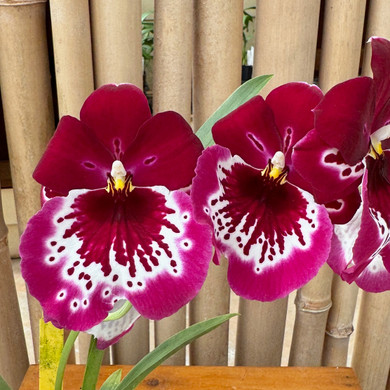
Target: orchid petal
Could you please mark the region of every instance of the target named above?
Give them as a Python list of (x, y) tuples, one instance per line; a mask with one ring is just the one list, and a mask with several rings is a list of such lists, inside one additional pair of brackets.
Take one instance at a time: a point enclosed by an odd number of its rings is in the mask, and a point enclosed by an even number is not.
[(390, 76), (389, 78), (390, 70), (390, 42), (383, 38), (373, 37), (371, 38), (372, 54), (371, 65), (373, 73), (373, 77), (376, 94), (375, 99), (376, 103), (375, 112), (375, 117), (373, 125), (373, 129), (374, 131), (390, 123)]
[(293, 146), (311, 130), (314, 126), (314, 115), (312, 111), (319, 103), (323, 95), (321, 90), (316, 86), (301, 82), (292, 82), (283, 85), (270, 92), (265, 101), (273, 111), (276, 124), (283, 142), (283, 149), (281, 149), (285, 155), (289, 165), (290, 158)]
[(385, 150), (382, 154), (374, 158), (367, 156), (366, 160), (368, 180), (367, 185), (367, 193), (369, 205), (373, 214), (379, 214), (390, 226), (390, 150)]
[(74, 330), (87, 330), (102, 322), (117, 301), (127, 299), (141, 315), (151, 319), (159, 319), (172, 314), (194, 297), (199, 290), (206, 276), (212, 253), (209, 227), (196, 224), (193, 218), (189, 196), (179, 191), (170, 192), (164, 187), (136, 188), (125, 197), (118, 199), (103, 190), (74, 190), (66, 197), (57, 197), (47, 201), (42, 209), (29, 222), (21, 241), (22, 273), (28, 285), (31, 294), (39, 300), (44, 311), (45, 318), (58, 326)]
[[(154, 116), (143, 125), (134, 141), (126, 151), (122, 160), (127, 171), (133, 175), (133, 184), (137, 186), (146, 186), (163, 185), (171, 190), (177, 189), (188, 186), (191, 182), (196, 164), (197, 159), (201, 153), (203, 147), (200, 141), (194, 133), (188, 123), (177, 113), (171, 111), (158, 114)], [(174, 168), (174, 174), (170, 174), (173, 166)]]
[[(289, 181), (306, 189), (313, 193), (316, 199), (320, 203), (326, 203), (343, 198), (352, 192), (359, 185), (364, 169), (363, 163), (359, 162), (355, 165), (348, 165), (343, 158), (340, 152), (335, 148), (329, 147), (319, 136), (318, 132), (314, 129), (295, 145), (292, 156), (293, 170), (289, 175)], [(304, 183), (295, 181), (294, 172), (297, 172), (306, 182), (310, 184), (311, 188), (307, 188)]]
[(322, 140), (331, 147), (339, 150), (345, 162), (350, 165), (354, 165), (358, 163), (362, 160), (369, 150), (369, 139), (371, 132), (371, 124), (374, 108), (373, 90), (372, 79), (367, 77), (360, 77), (338, 84), (328, 91), (321, 102), (314, 110), (315, 118), (315, 127)]
[(270, 158), (278, 151), (282, 150), (282, 141), (275, 123), (273, 112), (261, 96), (256, 96), (217, 122), (212, 129), (213, 137), (216, 143), (229, 149), (232, 155), (239, 155), (244, 159), (246, 163), (258, 168), (264, 168)]
[(344, 224), (350, 221), (355, 214), (359, 207), (361, 203), (361, 197), (358, 188), (356, 188), (347, 196), (342, 199), (337, 199), (331, 202), (326, 203), (325, 206), (328, 212), (330, 218), (333, 224)]
[(56, 131), (34, 172), (33, 177), (41, 184), (62, 195), (66, 195), (70, 190), (84, 188), (89, 189), (100, 188), (106, 185), (107, 179), (107, 173), (110, 173), (113, 156), (80, 121), (75, 118), (68, 116), (64, 116), (60, 121)]
[[(369, 205), (367, 184), (368, 182), (368, 173), (366, 169), (363, 179), (362, 186), (362, 205), (350, 222), (344, 225), (337, 225), (335, 228), (335, 233), (339, 242), (332, 242), (332, 249), (328, 261), (331, 268), (345, 280), (350, 283), (354, 281), (364, 280), (364, 284), (370, 291), (374, 291), (374, 286), (380, 279), (380, 274), (375, 274), (383, 268), (381, 264), (382, 251), (388, 244), (390, 235), (388, 226), (379, 213), (372, 210)], [(374, 278), (371, 282), (369, 279), (371, 274)]]
[(376, 293), (385, 291), (390, 290), (390, 275), (389, 268), (385, 266), (388, 265), (390, 258), (390, 246), (386, 245), (372, 260), (365, 269), (364, 269), (356, 280), (356, 284), (361, 288), (366, 291)]
[(114, 160), (121, 160), (124, 152), (135, 138), (142, 124), (151, 117), (149, 106), (146, 98), (141, 90), (135, 86), (130, 84), (125, 84), (115, 85), (111, 84), (102, 86), (96, 90), (87, 98), (82, 107), (80, 113), (80, 119), (102, 144), (115, 156)]
[[(140, 318), (140, 315), (133, 306), (124, 316), (118, 319), (110, 321), (104, 321), (90, 329), (86, 330), (86, 332), (94, 336), (97, 340), (97, 349), (105, 349), (114, 344), (122, 337), (132, 329), (136, 321)], [(123, 300), (119, 300), (114, 306), (114, 311), (117, 305), (123, 304)]]
[[(203, 153), (198, 162), (197, 175), (193, 183), (192, 191), (196, 216), (203, 215), (199, 220), (207, 220), (212, 224), (217, 247), (229, 260), (228, 281), (233, 291), (244, 298), (268, 301), (283, 297), (293, 290), (300, 287), (314, 277), (328, 256), (332, 231), (332, 227), (324, 207), (316, 204), (310, 194), (288, 183), (278, 184), (274, 187), (263, 176), (261, 171), (248, 165), (238, 156), (231, 156), (227, 150), (219, 146), (214, 146)], [(211, 178), (203, 181), (208, 173)]]

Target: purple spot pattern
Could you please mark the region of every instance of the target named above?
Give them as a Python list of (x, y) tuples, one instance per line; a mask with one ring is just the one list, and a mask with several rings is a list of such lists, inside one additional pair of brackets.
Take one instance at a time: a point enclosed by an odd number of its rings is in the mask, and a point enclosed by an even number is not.
[(288, 183), (281, 185), (276, 183), (271, 179), (261, 175), (261, 171), (247, 165), (236, 155), (231, 160), (220, 162), (218, 168), (219, 190), (209, 197), (209, 214), (213, 223), (215, 237), (225, 248), (227, 252), (231, 251), (237, 255), (244, 261), (254, 261), (254, 271), (259, 274), (263, 269), (289, 257), (295, 249), (309, 250), (312, 244), (311, 235), (318, 230), (319, 224), (317, 207), (309, 194), (301, 192), (298, 188)]
[[(47, 269), (46, 273), (55, 278), (50, 281), (54, 299), (58, 303), (64, 301), (61, 317), (83, 311), (84, 315), (95, 306), (97, 300), (104, 302), (102, 310), (109, 310), (121, 298), (131, 299), (132, 294), (137, 294), (148, 288), (150, 282), (166, 272), (173, 277), (183, 277), (183, 258), (193, 245), (193, 238), (186, 233), (186, 224), (191, 223), (190, 212), (181, 210), (174, 197), (169, 195), (169, 191), (162, 187), (154, 187), (153, 190), (148, 188), (135, 188), (127, 197), (115, 198), (104, 190), (74, 190), (65, 198), (55, 198), (61, 205), (51, 217), (51, 233), (45, 235), (44, 248), (44, 264)], [(37, 298), (42, 293), (40, 288)]]
[(322, 155), (321, 162), (322, 160), (322, 164), (329, 168), (338, 172), (339, 180), (353, 179), (357, 179), (361, 177), (363, 173), (364, 165), (362, 161), (353, 166), (348, 165), (344, 160), (340, 152), (336, 148), (332, 148), (326, 150)]

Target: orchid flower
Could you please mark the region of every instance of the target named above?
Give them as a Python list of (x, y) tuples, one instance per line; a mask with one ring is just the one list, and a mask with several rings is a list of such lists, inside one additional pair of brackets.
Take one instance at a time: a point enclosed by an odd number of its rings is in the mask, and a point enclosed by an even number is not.
[(58, 195), (46, 201), (42, 209), (30, 220), (22, 237), (20, 249), (22, 274), (32, 295), (39, 300), (46, 320), (61, 328), (89, 332), (98, 338), (98, 348), (103, 349), (112, 344), (129, 331), (140, 315), (156, 320), (171, 315), (188, 302), (197, 294), (205, 279), (212, 254), (210, 229), (195, 222), (189, 195), (179, 189), (190, 185), (198, 157), (202, 150), (201, 143), (181, 116), (173, 112), (163, 112), (152, 117), (145, 97), (139, 89), (129, 84), (103, 86), (89, 96), (82, 107), (79, 120), (70, 116), (63, 116), (56, 131), (34, 173), (35, 180)]
[(214, 139), (217, 145), (207, 148), (199, 159), (191, 193), (194, 206), (195, 217), (199, 222), (210, 225), (214, 232), (214, 243), (217, 255), (226, 255), (228, 262), (228, 281), (233, 291), (244, 298), (267, 301), (283, 297), (306, 283), (315, 276), (328, 257), (332, 232), (332, 226), (325, 207), (317, 204), (307, 189), (311, 187), (297, 173), (291, 159), (295, 144), (313, 128), (314, 117), (312, 111), (322, 98), (322, 92), (316, 86), (303, 83), (289, 83), (273, 90), (265, 100), (258, 95), (216, 123), (212, 130)]
[[(315, 109), (315, 128), (296, 147), (293, 161), (299, 173), (322, 193), (333, 199), (341, 198), (357, 192), (357, 187), (361, 182), (361, 200), (359, 199), (356, 212), (348, 223), (335, 225), (335, 235), (332, 240), (332, 248), (328, 263), (336, 273), (340, 274), (342, 278), (350, 283), (354, 281), (364, 290), (378, 292), (390, 289), (389, 237), (390, 219), (390, 180), (389, 167), (390, 151), (387, 139), (390, 135), (390, 42), (382, 38), (371, 38), (373, 78), (361, 77), (349, 80), (333, 87)], [(310, 156), (313, 163), (308, 167), (305, 162)]]

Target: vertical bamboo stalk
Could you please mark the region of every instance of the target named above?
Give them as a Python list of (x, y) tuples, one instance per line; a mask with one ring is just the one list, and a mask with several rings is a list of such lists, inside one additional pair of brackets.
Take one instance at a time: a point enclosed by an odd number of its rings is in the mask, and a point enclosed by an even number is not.
[[(155, 0), (154, 60), (153, 85), (153, 113), (169, 110), (173, 110), (180, 113), (188, 122), (191, 118), (192, 51), (193, 35), (193, 0), (187, 0), (179, 2), (174, 0)], [(157, 346), (172, 335), (185, 328), (186, 324), (186, 307), (171, 316), (155, 323), (155, 342)], [(183, 349), (163, 363), (173, 365), (185, 365), (185, 349)]]
[[(270, 83), (261, 91), (262, 97), (278, 85), (291, 81), (303, 80), (309, 82), (313, 80), (320, 1), (290, 0), (258, 0), (256, 12), (255, 46), (254, 65), (254, 76), (265, 74), (275, 74)], [(270, 303), (253, 302), (241, 299), (240, 304), (240, 311), (242, 315), (238, 322), (236, 365), (279, 365), (281, 361), (283, 340), (287, 309), (287, 298), (284, 299)]]
[(154, 45), (153, 108), (154, 112), (159, 112), (167, 110), (174, 110), (178, 112), (189, 122), (191, 118), (191, 87), (192, 65), (193, 23), (193, 0), (185, 0), (178, 2), (174, 0), (155, 0), (155, 22)]
[(350, 285), (343, 281), (338, 275), (334, 275), (332, 286), (332, 307), (329, 313), (325, 338), (322, 364), (326, 366), (346, 366), (347, 362), (350, 336), (353, 331), (353, 321), (355, 312), (357, 297), (359, 290), (355, 283)]
[(333, 273), (329, 266), (325, 264), (320, 270), (316, 277), (298, 291), (295, 302), (296, 306), (296, 316), (289, 361), (289, 365), (294, 366), (321, 366), (323, 344), (328, 313), (332, 304), (330, 290)]
[(325, 92), (338, 83), (357, 76), (359, 72), (361, 49), (366, 4), (366, 0), (328, 0), (325, 4), (324, 23), (321, 47), (321, 58), (319, 80), (321, 89)]
[[(197, 0), (194, 4), (194, 74), (193, 83), (194, 87), (193, 96), (194, 128), (198, 129), (203, 123), (228, 96), (240, 85), (241, 77), (242, 23), (243, 2), (239, 0), (217, 0), (213, 1)], [(208, 277), (200, 293), (190, 304), (190, 322), (194, 323), (229, 311), (230, 296), (226, 276), (226, 259), (221, 259), (221, 265), (217, 266), (211, 263)], [(192, 364), (203, 365), (226, 365), (228, 356), (228, 324), (214, 330), (211, 334), (204, 336), (193, 343), (190, 349), (190, 360)]]
[(364, 390), (372, 390), (385, 389), (390, 366), (390, 291), (375, 294), (371, 293), (363, 293), (362, 298), (357, 326), (354, 350), (352, 360), (352, 365), (358, 377), (359, 382)]
[[(364, 21), (366, 0), (329, 0), (325, 4), (323, 35), (322, 35), (320, 64), (319, 83), (324, 93), (334, 85), (350, 78), (358, 76), (359, 70)], [(334, 274), (332, 288), (332, 298), (333, 304), (329, 314), (325, 338), (323, 356), (323, 364), (331, 366), (346, 365), (348, 352), (349, 338), (353, 330), (352, 323), (355, 310), (358, 288), (354, 285), (349, 285), (341, 280), (338, 276)]]
[(109, 83), (121, 83), (130, 82), (142, 89), (142, 58), (141, 35), (141, 0), (135, 0), (130, 1), (124, 0), (108, 1), (104, 0), (94, 0), (90, 3), (91, 9), (92, 35), (95, 78), (95, 86), (97, 87)]
[(21, 317), (14, 278), (10, 258), (7, 239), (8, 231), (3, 217), (2, 206), (0, 196), (0, 374), (12, 388), (19, 388), (29, 364)]
[[(390, 39), (390, 26), (389, 22), (390, 18), (390, 2), (387, 0), (370, 0), (369, 3), (368, 10), (367, 25), (365, 39), (368, 40), (372, 36), (380, 36), (385, 38)], [(362, 74), (367, 75), (371, 74), (370, 62), (371, 58), (371, 46), (366, 44), (364, 54), (364, 59), (362, 69)]]
[(277, 86), (290, 81), (302, 81), (313, 82), (320, 4), (320, 0), (257, 0), (254, 65), (254, 75), (271, 74), (275, 75), (260, 94), (264, 95)]
[[(0, 1), (0, 43), (1, 51), (0, 62), (1, 90), (8, 146), (17, 214), (19, 233), (23, 232), (30, 217), (40, 209), (40, 186), (32, 178), (32, 173), (42, 154), (54, 129), (53, 111), (46, 34), (46, 14), (45, 1), (6, 1)], [(39, 319), (41, 315), (41, 308), (35, 299), (28, 295), (29, 309), (32, 330), (35, 358), (38, 359), (39, 332)]]
[[(82, 105), (86, 98), (94, 90), (91, 41), (89, 7), (88, 0), (70, 0), (66, 1), (58, 0), (50, 0), (50, 6), (56, 79), (59, 116), (68, 115), (78, 117)], [(85, 363), (89, 346), (89, 336), (85, 334), (80, 334), (78, 340), (80, 355), (80, 361)]]
[[(239, 306), (239, 311), (242, 315), (238, 319), (235, 364), (239, 366), (246, 365), (256, 365), (279, 366), (281, 362), (281, 353), (283, 348), (284, 334), (284, 326), (288, 300), (286, 299), (280, 299), (274, 302), (266, 302), (262, 303), (240, 299)], [(271, 340), (261, 340), (260, 343), (257, 339), (258, 335), (271, 335)], [(250, 334), (256, 328), (256, 335)], [(283, 320), (282, 324), (278, 325), (280, 320)], [(251, 337), (252, 341), (248, 341)]]
[(91, 40), (89, 8), (88, 0), (50, 0), (50, 11), (52, 27), (55, 67), (59, 116), (70, 115), (78, 117), (82, 105), (86, 98), (94, 89)]

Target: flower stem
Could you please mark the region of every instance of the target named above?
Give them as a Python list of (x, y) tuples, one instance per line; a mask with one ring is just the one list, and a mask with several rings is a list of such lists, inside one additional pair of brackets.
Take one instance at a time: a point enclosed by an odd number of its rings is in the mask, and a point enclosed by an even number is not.
[(70, 353), (76, 339), (79, 333), (78, 331), (70, 331), (63, 348), (60, 359), (57, 371), (57, 373), (55, 385), (55, 390), (61, 390), (62, 388), (63, 379), (66, 365)]
[(83, 381), (82, 390), (95, 390), (98, 377), (105, 350), (101, 350), (96, 347), (97, 342), (96, 338), (92, 336), (91, 339), (87, 361), (86, 368)]

